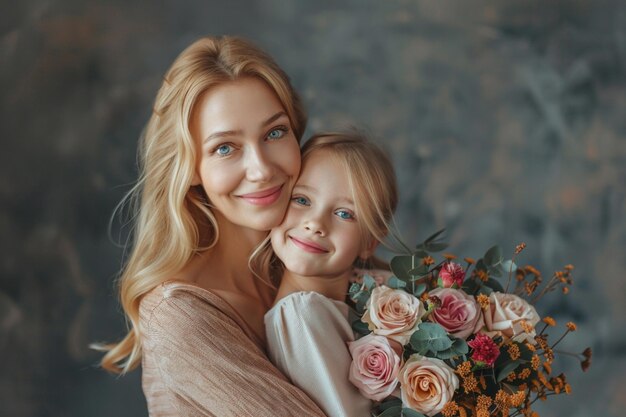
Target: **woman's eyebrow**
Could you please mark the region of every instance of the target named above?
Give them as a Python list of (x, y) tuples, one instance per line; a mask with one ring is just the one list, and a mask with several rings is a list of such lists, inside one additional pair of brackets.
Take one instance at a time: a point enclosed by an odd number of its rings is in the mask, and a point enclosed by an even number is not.
[[(228, 130), (224, 131), (218, 131), (212, 133), (204, 139), (203, 143), (216, 139), (222, 139), (226, 137), (230, 137), (240, 135), (243, 133), (241, 130)], [(278, 119), (282, 117), (288, 115), (283, 111), (281, 110), (264, 121), (261, 125), (262, 127), (266, 127)]]

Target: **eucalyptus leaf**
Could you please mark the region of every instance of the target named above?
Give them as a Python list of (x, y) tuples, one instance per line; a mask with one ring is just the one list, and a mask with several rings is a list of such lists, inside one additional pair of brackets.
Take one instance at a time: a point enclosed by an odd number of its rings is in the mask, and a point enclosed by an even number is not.
[(401, 280), (394, 276), (391, 276), (387, 281), (387, 285), (389, 288), (398, 289), (406, 288), (407, 284), (406, 282)]
[(408, 273), (408, 271), (414, 268), (414, 261), (412, 256), (408, 255), (400, 255), (392, 258), (390, 264), (391, 269), (395, 276), (401, 280), (405, 281), (409, 281), (411, 277)]
[(423, 243), (424, 244), (426, 244), (435, 241), (438, 237), (444, 233), (446, 229), (444, 228), (436, 232), (432, 235), (427, 238)]
[(376, 416), (378, 417), (401, 417), (402, 415), (402, 407), (401, 405), (399, 406), (393, 406), (388, 408), (381, 413)]
[(518, 268), (516, 264), (511, 260), (507, 260), (502, 263), (502, 268), (504, 271), (507, 277), (509, 273), (515, 273), (515, 272)]
[(361, 290), (361, 285), (358, 283), (352, 283), (350, 286), (348, 293), (349, 296), (352, 300), (357, 293)]
[(500, 282), (492, 278), (489, 278), (485, 284), (484, 282), (484, 286), (486, 286), (490, 288), (494, 291), (500, 292), (504, 292), (504, 289), (500, 283)]
[(368, 289), (366, 290), (370, 290), (377, 285), (375, 279), (368, 274), (365, 274), (363, 277), (363, 285)]
[(366, 335), (370, 333), (370, 331), (368, 327), (368, 324), (363, 322), (359, 319), (353, 321), (351, 326), (353, 330), (357, 333), (362, 335)]
[(401, 416), (404, 417), (426, 417), (425, 415), (414, 410), (409, 408), (402, 408), (402, 412)]
[(429, 254), (429, 253), (423, 250), (417, 250), (411, 254), (417, 258), (424, 258), (430, 255)]
[(466, 292), (468, 294), (473, 295), (477, 293), (481, 285), (480, 284), (477, 280), (473, 279), (467, 279), (469, 280), (465, 280), (462, 286), (462, 290)]
[(464, 340), (456, 337), (453, 341), (452, 346), (448, 349), (438, 352), (436, 352), (435, 357), (444, 360), (453, 359), (451, 358), (462, 356), (468, 353), (469, 349), (468, 345)]
[(487, 266), (495, 266), (499, 264), (503, 261), (502, 251), (500, 247), (496, 245), (490, 248), (485, 254), (483, 258), (484, 261)]
[(444, 328), (438, 324), (425, 322), (419, 324), (418, 330), (413, 333), (410, 339), (410, 343), (413, 348), (420, 352), (424, 352), (428, 350), (435, 352), (442, 351), (448, 349), (452, 346), (452, 342), (448, 336)]
[(421, 283), (417, 285), (414, 290), (413, 293), (414, 296), (418, 297), (422, 295), (426, 289), (426, 284), (422, 283)]
[(522, 362), (520, 360), (516, 360), (508, 363), (502, 368), (498, 372), (497, 379), (496, 377), (496, 382), (500, 382), (508, 377), (508, 375), (516, 369)]
[(415, 262), (417, 266), (416, 267), (409, 270), (408, 269), (408, 274), (412, 276), (424, 276), (428, 274), (429, 270), (428, 266), (422, 263), (422, 259), (420, 258), (416, 258)]
[(391, 399), (383, 401), (378, 407), (379, 410), (382, 411), (394, 406), (402, 406), (402, 401), (400, 398), (394, 397), (390, 397)]
[(434, 243), (430, 243), (425, 246), (425, 250), (429, 251), (430, 252), (439, 252), (444, 250), (449, 246), (447, 243), (439, 242), (432, 242)]
[(367, 292), (361, 292), (358, 296), (356, 300), (356, 309), (359, 314), (363, 314), (366, 308), (368, 300), (369, 300), (371, 294)]

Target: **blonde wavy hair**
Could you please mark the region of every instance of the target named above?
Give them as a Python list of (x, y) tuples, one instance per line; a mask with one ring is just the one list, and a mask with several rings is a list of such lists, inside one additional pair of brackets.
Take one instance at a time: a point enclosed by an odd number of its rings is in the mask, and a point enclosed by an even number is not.
[(140, 140), (139, 151), (140, 176), (137, 182), (117, 208), (130, 201), (134, 222), (132, 250), (119, 279), (119, 292), (122, 306), (127, 319), (128, 333), (119, 343), (94, 346), (106, 352), (100, 366), (109, 371), (123, 374), (135, 368), (140, 362), (142, 349), (139, 322), (139, 306), (143, 296), (181, 270), (198, 251), (211, 248), (217, 242), (219, 235), (215, 218), (207, 206), (206, 196), (201, 186), (191, 187), (196, 165), (196, 146), (188, 128), (195, 103), (202, 94), (213, 86), (245, 77), (255, 77), (263, 81), (276, 94), (289, 118), (296, 137), (300, 140), (306, 124), (306, 116), (298, 96), (291, 85), (288, 77), (269, 55), (243, 39), (225, 36), (202, 38), (193, 43), (180, 54), (167, 72), (156, 97), (152, 114)]
[[(398, 190), (396, 177), (392, 163), (386, 153), (359, 132), (347, 132), (345, 133), (323, 133), (315, 135), (306, 142), (302, 149), (302, 162), (303, 166), (313, 153), (321, 151), (328, 152), (344, 169), (355, 206), (356, 216), (361, 232), (361, 239), (368, 241), (374, 240), (385, 245), (394, 252), (401, 252), (402, 242), (393, 222), (393, 215), (398, 203)], [(284, 265), (272, 251), (269, 236), (256, 248), (250, 258), (249, 266), (257, 277), (274, 286), (278, 285), (284, 271)], [(390, 269), (387, 262), (374, 256), (367, 259), (357, 259), (354, 266), (362, 268)]]

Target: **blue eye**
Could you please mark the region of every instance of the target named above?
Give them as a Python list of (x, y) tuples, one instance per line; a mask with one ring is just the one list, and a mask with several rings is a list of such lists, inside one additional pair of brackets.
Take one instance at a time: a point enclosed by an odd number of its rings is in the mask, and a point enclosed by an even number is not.
[(291, 200), (295, 203), (302, 206), (310, 206), (310, 202), (309, 201), (306, 197), (299, 196), (297, 197), (293, 197)]
[(233, 152), (233, 146), (224, 144), (217, 147), (214, 152), (215, 153), (220, 156), (226, 156)]
[(274, 129), (268, 133), (267, 138), (271, 140), (276, 140), (281, 138), (286, 134), (287, 130), (285, 127), (280, 127), (282, 128), (278, 128)]
[(342, 219), (347, 220), (352, 220), (354, 219), (354, 215), (348, 211), (346, 210), (337, 210), (335, 213), (336, 215)]

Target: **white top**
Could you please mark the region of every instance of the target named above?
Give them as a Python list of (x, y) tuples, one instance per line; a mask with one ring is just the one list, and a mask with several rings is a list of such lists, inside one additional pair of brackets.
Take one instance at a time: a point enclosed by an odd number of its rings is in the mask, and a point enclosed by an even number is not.
[(370, 415), (371, 401), (361, 395), (356, 387), (348, 380), (350, 364), (352, 360), (346, 343), (354, 340), (354, 335), (348, 320), (349, 305), (313, 292), (296, 292), (285, 297), (266, 313), (265, 318), (268, 352), (271, 361), (297, 386), (306, 392), (329, 417), (362, 417)]

